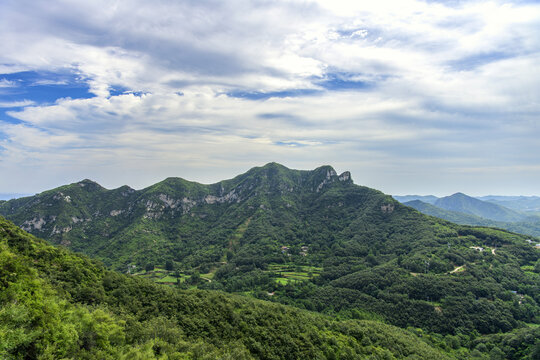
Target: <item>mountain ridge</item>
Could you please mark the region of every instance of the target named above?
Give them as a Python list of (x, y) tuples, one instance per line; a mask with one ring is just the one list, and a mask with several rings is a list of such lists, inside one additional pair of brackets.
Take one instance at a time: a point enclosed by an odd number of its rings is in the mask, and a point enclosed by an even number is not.
[(427, 215), (433, 216), (459, 224), (464, 225), (481, 226), (485, 226), (503, 229), (518, 233), (536, 237), (540, 237), (540, 218), (532, 216), (530, 216), (519, 222), (505, 222), (488, 219), (474, 215), (465, 213), (442, 209), (434, 205), (423, 202), (420, 200), (414, 200), (403, 203), (404, 205), (409, 206)]
[(460, 192), (459, 192), (449, 196), (437, 199), (433, 205), (446, 210), (461, 212), (482, 217), (488, 219), (497, 221), (514, 222), (523, 220), (526, 216), (522, 214), (493, 203), (483, 201), (469, 196)]
[[(221, 205), (229, 207), (241, 203), (248, 207), (247, 212), (252, 215), (259, 210), (271, 211), (272, 206), (286, 210), (293, 207), (299, 198), (324, 192), (326, 188), (339, 185), (348, 186), (353, 184), (350, 173), (346, 171), (339, 175), (331, 166), (325, 165), (310, 171), (304, 170), (292, 170), (276, 163), (270, 163), (260, 167), (255, 167), (242, 174), (230, 179), (207, 185), (175, 177), (170, 177), (140, 190), (135, 190), (125, 185), (115, 189), (108, 190), (92, 180), (87, 179), (40, 193), (34, 196), (13, 200), (0, 204), (0, 213), (14, 221), (25, 230), (37, 235), (48, 238), (54, 243), (70, 246), (79, 251), (89, 247), (94, 248), (89, 253), (99, 252), (103, 254), (109, 245), (106, 240), (121, 232), (139, 231), (131, 226), (135, 221), (141, 223), (147, 220), (157, 220), (164, 216), (170, 222), (185, 216), (198, 217), (207, 223), (217, 221), (221, 213), (215, 208)], [(86, 244), (81, 239), (90, 238), (96, 244)], [(197, 219), (192, 219), (193, 226), (197, 226)], [(163, 232), (163, 230), (154, 229), (150, 232)], [(97, 235), (95, 228), (101, 229)]]
[[(310, 171), (294, 170), (271, 163), (215, 184), (204, 185), (181, 179), (170, 178), (141, 190), (122, 188), (106, 190), (92, 183), (77, 183), (51, 190), (37, 196), (0, 204), (0, 211), (16, 223), (51, 242), (89, 255), (120, 271), (132, 270), (143, 275), (159, 267), (168, 267), (177, 287), (193, 284), (199, 288), (246, 294), (250, 296), (350, 318), (358, 317), (377, 318), (404, 328), (412, 327), (447, 335), (470, 333), (490, 334), (509, 331), (537, 320), (539, 296), (535, 273), (524, 269), (535, 269), (538, 255), (526, 236), (495, 229), (462, 226), (424, 215), (377, 190), (354, 184), (348, 172), (338, 175), (332, 167), (324, 166)], [(523, 308), (517, 301), (523, 295)]]

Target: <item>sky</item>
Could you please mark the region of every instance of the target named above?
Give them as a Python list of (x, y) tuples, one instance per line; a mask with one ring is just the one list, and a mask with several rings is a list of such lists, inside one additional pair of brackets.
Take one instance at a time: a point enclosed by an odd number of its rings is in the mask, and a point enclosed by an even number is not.
[(211, 184), (273, 161), (295, 169), (313, 169), (327, 163), (339, 172), (351, 171), (354, 182), (392, 194), (422, 194), (447, 195), (458, 191), (473, 195), (540, 195), (540, 1), (418, 1), (414, 0), (226, 1), (123, 1), (1, 0), (0, 9), (0, 195), (31, 194), (88, 178), (110, 189), (126, 184), (139, 189), (173, 176)]

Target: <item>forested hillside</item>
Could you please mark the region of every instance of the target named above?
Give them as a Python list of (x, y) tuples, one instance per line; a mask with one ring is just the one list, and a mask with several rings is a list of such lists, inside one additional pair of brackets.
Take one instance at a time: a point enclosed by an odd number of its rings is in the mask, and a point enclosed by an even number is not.
[[(509, 341), (517, 336), (532, 334), (539, 323), (540, 283), (540, 266), (538, 251), (529, 237), (494, 229), (458, 225), (422, 214), (378, 191), (353, 184), (348, 172), (338, 175), (329, 165), (310, 171), (293, 170), (273, 163), (211, 186), (173, 178), (139, 191), (125, 187), (109, 191), (90, 181), (82, 181), (27, 198), (0, 203), (0, 211), (20, 226), (46, 238), (50, 241), (90, 255), (123, 272), (149, 277), (173, 287), (219, 290), (246, 295), (323, 313), (339, 318), (383, 321), (404, 328), (414, 328), (444, 339), (455, 339), (454, 347), (473, 350), (479, 340), (501, 334), (497, 341)], [(535, 340), (527, 340), (523, 349), (515, 346), (497, 346), (510, 359), (519, 359), (522, 353), (531, 354)], [(495, 346), (490, 345), (478, 351), (486, 356)]]
[(353, 359), (447, 359), (454, 358), (413, 333), (373, 321), (342, 321), (281, 305), (215, 292), (193, 290), (187, 291), (166, 288), (141, 279), (120, 274), (107, 270), (97, 262), (61, 249), (57, 249), (26, 233), (0, 218), (0, 358), (5, 359), (229, 359), (320, 359), (328, 358)]

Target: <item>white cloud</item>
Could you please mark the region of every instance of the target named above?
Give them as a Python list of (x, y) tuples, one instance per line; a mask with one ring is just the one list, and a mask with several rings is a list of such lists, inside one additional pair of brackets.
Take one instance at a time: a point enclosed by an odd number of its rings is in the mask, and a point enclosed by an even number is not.
[[(8, 114), (24, 123), (0, 129), (0, 145), (3, 149), (0, 169), (23, 163), (34, 163), (36, 174), (54, 168), (57, 173), (99, 178), (115, 187), (124, 182), (138, 187), (172, 174), (211, 182), (267, 161), (284, 161), (288, 165), (306, 168), (329, 162), (364, 175), (356, 180), (394, 193), (420, 176), (430, 180), (424, 186), (464, 184), (450, 173), (473, 174), (473, 169), (513, 169), (532, 179), (524, 188), (540, 192), (532, 176), (540, 175), (531, 164), (538, 160), (528, 154), (539, 154), (537, 117), (540, 112), (540, 41), (535, 35), (540, 24), (540, 5), (494, 1), (461, 2), (457, 5), (413, 0), (358, 2), (332, 0), (315, 2), (154, 2), (136, 1), (131, 3), (98, 1), (77, 4), (69, 1), (33, 2), (30, 8), (24, 0), (10, 5), (0, 16), (0, 30), (4, 49), (0, 55), (0, 72), (16, 72), (12, 69), (57, 71), (69, 69), (87, 82), (94, 99), (62, 99), (45, 107), (26, 101), (0, 101), (0, 107), (35, 105)], [(276, 97), (260, 101), (229, 97), (228, 93), (268, 93), (300, 90), (320, 91), (304, 97)], [(361, 92), (339, 87), (342, 80), (367, 84)], [(112, 86), (145, 93), (109, 96)], [(2, 191), (31, 192), (30, 184), (25, 188), (6, 188)], [(0, 87), (13, 87), (16, 82), (0, 78)], [(509, 175), (500, 177), (501, 193)], [(399, 181), (392, 174), (407, 177)], [(44, 79), (42, 85), (57, 81)], [(338, 90), (325, 90), (333, 84)]]
[(12, 81), (5, 79), (0, 79), (0, 88), (8, 88), (17, 86), (17, 84), (13, 81)]
[(6, 108), (23, 107), (30, 106), (35, 104), (36, 103), (30, 100), (23, 100), (23, 101), (3, 102), (0, 101), (0, 108)]

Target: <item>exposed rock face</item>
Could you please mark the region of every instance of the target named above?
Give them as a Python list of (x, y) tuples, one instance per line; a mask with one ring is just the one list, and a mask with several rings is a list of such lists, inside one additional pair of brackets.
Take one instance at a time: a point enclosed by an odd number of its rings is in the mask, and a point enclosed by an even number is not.
[(69, 203), (71, 203), (71, 197), (69, 195), (65, 195), (61, 192), (60, 192), (54, 196), (53, 197), (54, 200), (63, 200)]
[(127, 197), (132, 194), (135, 193), (135, 190), (132, 188), (126, 185), (121, 189), (125, 189), (121, 192), (121, 194), (123, 197)]
[(110, 216), (117, 216), (125, 212), (125, 210), (111, 210), (110, 212)]
[(386, 204), (381, 206), (381, 211), (384, 213), (392, 213), (394, 210), (394, 204)]
[(343, 181), (341, 182), (347, 181), (351, 179), (351, 175), (349, 171), (346, 171), (344, 172), (340, 175), (338, 179), (340, 180), (338, 181)]
[(316, 191), (317, 193), (320, 192), (325, 185), (331, 183), (335, 181), (335, 176), (336, 178), (337, 174), (333, 169), (330, 170), (329, 168), (326, 173), (326, 178), (317, 186)]
[(168, 207), (172, 208), (173, 209), (177, 207), (181, 202), (180, 200), (176, 200), (172, 198), (165, 194), (159, 194), (158, 198)]
[(226, 203), (239, 202), (240, 200), (239, 195), (235, 192), (235, 188), (233, 190), (226, 194), (227, 195), (221, 196), (207, 195), (203, 200), (205, 203), (210, 204), (219, 203), (223, 203), (228, 202)]
[(24, 222), (21, 226), (22, 229), (26, 231), (36, 230), (40, 230), (41, 231), (43, 226), (46, 225), (46, 220), (42, 217), (36, 217), (31, 220), (28, 220)]
[(334, 176), (338, 175), (337, 174), (333, 169), (331, 170), (327, 170), (326, 179), (329, 180)]
[(55, 225), (52, 230), (51, 235), (61, 234), (63, 233), (67, 233), (71, 231), (72, 230), (72, 226), (70, 226), (62, 228), (57, 228), (57, 226)]
[(188, 198), (184, 197), (182, 200), (182, 206), (183, 212), (181, 213), (185, 214), (188, 213), (191, 209), (193, 207), (197, 204), (197, 202)]
[(163, 206), (158, 206), (160, 205), (150, 200), (147, 200), (145, 204), (146, 208), (146, 212), (143, 217), (146, 218), (156, 219), (160, 217), (161, 217), (162, 213)]

